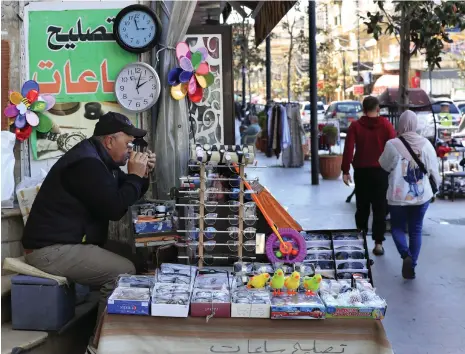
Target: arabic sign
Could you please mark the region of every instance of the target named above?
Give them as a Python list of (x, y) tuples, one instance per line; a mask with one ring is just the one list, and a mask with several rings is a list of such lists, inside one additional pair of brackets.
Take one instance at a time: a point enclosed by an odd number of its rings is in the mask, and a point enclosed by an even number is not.
[(114, 88), (114, 81), (117, 75), (126, 64), (137, 61), (137, 55), (124, 51), (115, 41), (113, 35), (113, 22), (120, 8), (112, 9), (99, 9), (56, 11), (29, 11), (28, 20), (28, 61), (30, 78), (40, 83), (40, 93), (47, 93), (55, 95), (57, 103), (70, 102), (115, 101)]

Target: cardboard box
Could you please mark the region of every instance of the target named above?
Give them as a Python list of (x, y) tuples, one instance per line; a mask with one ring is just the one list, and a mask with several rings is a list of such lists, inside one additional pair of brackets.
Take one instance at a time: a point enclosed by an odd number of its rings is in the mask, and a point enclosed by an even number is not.
[(206, 317), (208, 316), (220, 318), (231, 318), (231, 303), (191, 303), (191, 317)]
[(326, 318), (333, 318), (344, 319), (342, 318), (351, 319), (371, 319), (380, 320), (384, 319), (387, 308), (387, 306), (382, 308), (366, 307), (354, 307), (332, 306), (326, 306)]
[(252, 318), (270, 318), (271, 308), (271, 304), (253, 304), (231, 303), (231, 317)]
[[(189, 311), (189, 307), (191, 296), (191, 289), (188, 285), (174, 284), (163, 284), (159, 283), (154, 286), (152, 293), (151, 312), (151, 316), (170, 317), (188, 317)], [(179, 304), (157, 303), (156, 299), (159, 297), (163, 298), (166, 295), (159, 295), (159, 289), (163, 287), (165, 288), (165, 294), (175, 292), (181, 293), (184, 292), (187, 294), (185, 305)]]
[(308, 296), (303, 293), (299, 293), (295, 295), (274, 296), (271, 301), (271, 319), (325, 319), (326, 307), (318, 295)]
[(108, 299), (107, 304), (107, 312), (110, 314), (121, 314), (144, 315), (149, 315), (149, 311), (150, 309), (149, 305), (150, 301), (150, 290), (141, 288), (121, 288), (117, 287)]

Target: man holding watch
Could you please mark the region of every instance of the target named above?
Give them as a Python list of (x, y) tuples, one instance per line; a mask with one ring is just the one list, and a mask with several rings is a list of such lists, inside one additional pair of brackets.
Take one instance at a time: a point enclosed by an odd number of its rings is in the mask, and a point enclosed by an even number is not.
[[(129, 207), (137, 202), (146, 192), (149, 186), (149, 174), (155, 167), (155, 155), (149, 151), (145, 153), (132, 151), (132, 140), (146, 136), (147, 131), (134, 127), (128, 118), (119, 113), (109, 112), (101, 116), (95, 127), (94, 136), (79, 143), (62, 156), (55, 164), (46, 177), (34, 202), (25, 227), (22, 241), (27, 263), (47, 273), (65, 277), (70, 281), (100, 289), (99, 316), (104, 311), (107, 299), (113, 290), (116, 278), (121, 274), (135, 274), (135, 268), (131, 261), (103, 248), (107, 240), (109, 220), (118, 221), (125, 215)], [(127, 164), (127, 175), (119, 168)]]

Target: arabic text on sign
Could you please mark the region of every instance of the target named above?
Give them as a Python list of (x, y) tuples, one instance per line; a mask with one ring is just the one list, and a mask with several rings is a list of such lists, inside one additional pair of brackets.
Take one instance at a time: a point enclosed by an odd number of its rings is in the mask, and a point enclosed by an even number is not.
[[(107, 59), (104, 59), (100, 66), (100, 82), (94, 70), (85, 70), (78, 75), (76, 80), (72, 79), (77, 74), (73, 74), (70, 60), (67, 60), (63, 68), (62, 74), (59, 70), (55, 70), (53, 74), (53, 81), (47, 82), (40, 81), (38, 77), (38, 73), (34, 72), (32, 79), (40, 84), (40, 92), (50, 94), (60, 94), (62, 89), (63, 82), (66, 94), (87, 94), (97, 92), (100, 85), (103, 93), (114, 93), (114, 80), (110, 80), (108, 74), (108, 68)], [(38, 66), (40, 70), (53, 69), (54, 65), (52, 61), (47, 60), (39, 62)]]
[[(83, 32), (82, 20), (79, 16), (75, 28), (74, 26), (69, 29), (68, 33), (62, 33), (64, 27), (52, 25), (47, 27), (48, 39), (47, 45), (50, 50), (54, 51), (58, 51), (64, 48), (68, 50), (75, 50), (77, 42), (97, 42), (114, 41), (114, 37), (112, 32), (107, 33), (106, 27), (102, 25), (99, 26), (93, 30), (89, 27)], [(106, 22), (110, 23), (113, 22), (113, 18), (107, 18)]]

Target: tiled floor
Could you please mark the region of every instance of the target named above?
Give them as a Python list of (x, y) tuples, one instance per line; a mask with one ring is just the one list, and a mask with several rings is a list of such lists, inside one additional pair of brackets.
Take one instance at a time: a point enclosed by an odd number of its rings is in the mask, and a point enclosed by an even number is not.
[[(385, 243), (386, 255), (376, 258), (373, 268), (375, 285), (381, 295), (387, 299), (388, 305), (387, 315), (383, 323), (390, 341), (396, 354), (454, 354), (465, 353), (465, 226), (462, 221), (465, 216), (465, 200), (447, 201), (436, 200), (428, 210), (424, 225), (423, 245), (417, 269), (417, 278), (412, 281), (406, 281), (400, 276), (401, 261), (393, 242), (389, 234)], [(354, 200), (349, 204), (344, 201), (352, 190), (340, 181), (321, 181), (318, 186), (311, 186), (310, 165), (307, 161), (304, 167), (296, 169), (271, 168), (265, 169), (247, 169), (248, 177), (257, 177), (289, 211), (306, 230), (348, 228), (355, 228), (354, 217), (355, 207)], [(276, 159), (268, 159), (259, 153), (258, 158), (258, 166), (276, 165)]]

